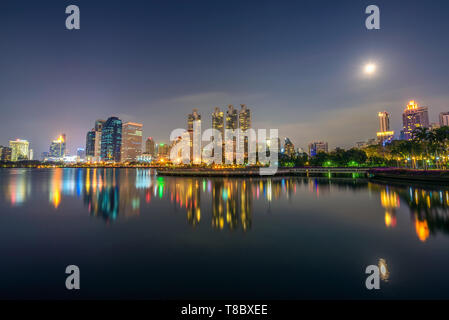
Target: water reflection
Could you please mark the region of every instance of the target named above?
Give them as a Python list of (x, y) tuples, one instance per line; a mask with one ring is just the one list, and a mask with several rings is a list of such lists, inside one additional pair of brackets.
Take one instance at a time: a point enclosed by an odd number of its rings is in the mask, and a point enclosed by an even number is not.
[(14, 206), (22, 205), (31, 198), (31, 193), (44, 192), (52, 208), (57, 211), (62, 210), (66, 196), (80, 198), (90, 214), (107, 222), (111, 222), (119, 218), (129, 218), (151, 213), (154, 203), (169, 203), (175, 211), (183, 213), (188, 224), (192, 226), (207, 225), (217, 230), (250, 230), (253, 224), (254, 208), (256, 202), (269, 212), (272, 204), (283, 204), (301, 207), (300, 203), (290, 204), (299, 198), (297, 191), (312, 197), (312, 201), (322, 201), (333, 195), (335, 191), (366, 191), (379, 197), (380, 221), (385, 228), (394, 229), (398, 224), (398, 216), (408, 212), (417, 237), (422, 242), (439, 233), (449, 234), (449, 192), (447, 187), (417, 187), (405, 185), (388, 185), (369, 182), (353, 175), (345, 179), (327, 178), (313, 178), (297, 177), (256, 179), (174, 177), (166, 178), (156, 175), (152, 169), (62, 169), (58, 168), (50, 170), (11, 169), (2, 171), (2, 192), (7, 202)]

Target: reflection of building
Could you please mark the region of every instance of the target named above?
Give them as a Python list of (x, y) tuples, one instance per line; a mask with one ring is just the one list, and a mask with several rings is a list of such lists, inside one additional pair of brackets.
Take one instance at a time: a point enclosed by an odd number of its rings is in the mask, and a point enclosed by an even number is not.
[(122, 122), (119, 118), (115, 117), (111, 117), (104, 123), (101, 136), (101, 161), (107, 161), (120, 162), (121, 158), (122, 136)]
[(27, 140), (23, 140), (17, 139), (18, 140), (10, 141), (11, 155), (11, 161), (15, 161), (28, 160), (29, 158), (29, 143)]
[(412, 133), (415, 129), (420, 127), (427, 128), (429, 127), (428, 107), (418, 107), (418, 104), (414, 101), (410, 101), (403, 113), (403, 128), (402, 135), (405, 140), (412, 140)]
[(390, 191), (388, 187), (384, 190), (382, 190), (380, 195), (381, 199), (381, 204), (384, 209), (385, 207), (385, 225), (388, 227), (396, 227), (397, 220), (396, 219), (396, 214), (395, 209), (400, 207), (400, 201), (398, 196), (396, 192), (392, 191)]
[(314, 157), (312, 156), (316, 156), (319, 152), (323, 152), (327, 153), (328, 151), (328, 144), (329, 143), (320, 141), (318, 142), (313, 142), (309, 144), (309, 156)]
[(138, 156), (142, 153), (142, 124), (128, 122), (122, 125), (122, 136), (121, 159), (122, 162), (129, 162), (136, 161)]

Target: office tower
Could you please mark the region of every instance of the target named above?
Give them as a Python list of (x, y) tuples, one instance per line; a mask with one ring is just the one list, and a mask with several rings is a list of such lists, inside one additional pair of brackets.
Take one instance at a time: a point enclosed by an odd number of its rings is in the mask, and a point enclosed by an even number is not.
[(388, 142), (391, 142), (394, 136), (394, 131), (390, 130), (390, 122), (389, 120), (390, 116), (388, 112), (384, 111), (385, 112), (379, 112), (378, 115), (380, 127), (380, 131), (378, 132), (377, 133), (378, 142), (384, 144)]
[(86, 156), (86, 153), (84, 148), (77, 148), (77, 159), (80, 160), (84, 160)]
[(29, 158), (29, 143), (27, 140), (23, 140), (17, 139), (18, 140), (10, 141), (9, 143), (11, 150), (11, 161), (15, 161), (28, 160)]
[[(241, 104), (241, 109), (239, 113), (239, 127), (242, 133), (246, 133), (251, 127), (251, 115), (250, 111), (245, 104)], [(244, 136), (246, 137), (241, 141), (242, 145), (240, 145), (240, 148), (244, 150), (244, 160), (248, 159), (248, 137)]]
[(100, 120), (96, 120), (95, 125), (95, 134), (94, 157), (94, 161), (100, 161), (101, 159), (101, 149), (102, 133), (103, 127), (106, 121), (104, 120), (98, 119)]
[(445, 126), (449, 126), (449, 112), (443, 112), (439, 114), (439, 123), (440, 127)]
[(169, 145), (167, 144), (161, 143), (157, 145), (157, 153), (158, 159), (164, 159), (164, 160), (168, 159), (169, 155)]
[(150, 155), (154, 157), (156, 155), (155, 152), (155, 143), (152, 137), (148, 137), (145, 143), (145, 154), (146, 154)]
[(131, 162), (136, 161), (138, 156), (142, 154), (142, 130), (143, 124), (128, 122), (122, 125), (122, 135), (121, 162)]
[(215, 148), (217, 148), (221, 147), (222, 155), (222, 161), (224, 158), (224, 145), (225, 141), (224, 130), (224, 112), (220, 110), (217, 106), (212, 114), (212, 128), (220, 132), (220, 134), (222, 142), (221, 146), (215, 146)]
[(429, 127), (428, 107), (419, 107), (415, 101), (410, 101), (403, 113), (403, 136), (405, 140), (410, 140), (413, 138), (412, 134), (415, 129), (420, 127), (427, 128)]
[(187, 118), (188, 126), (188, 130), (190, 137), (190, 161), (196, 164), (201, 163), (201, 133), (202, 135), (201, 128), (201, 115), (199, 114), (197, 109), (193, 109), (192, 114), (189, 114)]
[(291, 157), (295, 155), (295, 149), (294, 145), (289, 138), (286, 137), (284, 140), (284, 152), (287, 156)]
[(95, 147), (96, 135), (96, 131), (94, 130), (92, 130), (88, 132), (86, 136), (86, 146), (85, 150), (86, 158), (88, 161), (94, 160), (93, 159), (95, 156)]
[(12, 151), (10, 147), (2, 146), (0, 146), (0, 161), (11, 161), (11, 151)]
[[(233, 105), (228, 105), (228, 109), (226, 113), (226, 125), (225, 123), (226, 130), (231, 131), (237, 130), (239, 125), (238, 118), (238, 110), (234, 109)], [(226, 159), (235, 159), (237, 146), (236, 147), (237, 142), (235, 136), (231, 141), (227, 141), (226, 136), (225, 138), (225, 144), (228, 146), (224, 148), (226, 149), (231, 149), (232, 151), (233, 152), (230, 151), (225, 155)]]
[(238, 111), (235, 109), (234, 109), (233, 105), (229, 105), (226, 114), (226, 129), (230, 129), (234, 130), (238, 129)]
[(111, 117), (106, 120), (103, 126), (102, 130), (101, 139), (101, 161), (107, 161), (120, 162), (121, 158), (122, 136), (122, 122), (119, 118), (115, 117)]
[(327, 153), (328, 151), (328, 143), (326, 142), (319, 141), (317, 142), (313, 142), (309, 144), (309, 156), (314, 157), (312, 156), (316, 156), (319, 152), (323, 152)]
[(50, 146), (49, 151), (49, 157), (61, 159), (62, 158), (66, 155), (66, 138), (65, 134), (63, 134), (59, 136), (57, 140), (53, 140), (53, 141)]
[(33, 149), (29, 149), (28, 161), (29, 160), (34, 160), (34, 153)]

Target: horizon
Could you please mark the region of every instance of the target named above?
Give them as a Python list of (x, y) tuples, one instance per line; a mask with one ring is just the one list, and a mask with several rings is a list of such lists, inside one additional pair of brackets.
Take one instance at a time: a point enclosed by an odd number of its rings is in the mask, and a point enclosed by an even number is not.
[[(3, 28), (0, 32), (8, 45), (4, 50), (0, 90), (3, 124), (0, 128), (0, 145), (7, 145), (16, 138), (28, 139), (37, 159), (60, 133), (66, 133), (69, 153), (73, 155), (78, 147), (85, 147), (86, 133), (93, 127), (95, 120), (115, 115), (125, 122), (143, 123), (144, 139), (150, 136), (158, 143), (168, 143), (170, 130), (186, 127), (186, 116), (195, 107), (203, 117), (203, 126), (210, 122), (210, 115), (216, 105), (224, 111), (228, 104), (246, 104), (252, 111), (253, 128), (278, 128), (280, 137), (289, 137), (296, 147), (306, 148), (311, 141), (328, 141), (331, 150), (337, 147), (349, 148), (357, 142), (377, 137), (379, 111), (390, 112), (392, 130), (398, 133), (402, 127), (401, 115), (408, 100), (416, 100), (420, 106), (429, 106), (430, 122), (438, 122), (438, 113), (449, 111), (448, 71), (445, 54), (449, 47), (438, 35), (449, 32), (449, 21), (444, 17), (445, 8), (449, 9), (448, 1), (410, 1), (405, 5), (389, 1), (377, 1), (382, 10), (381, 30), (369, 31), (364, 27), (366, 1), (319, 1), (302, 3), (286, 1), (280, 6), (272, 1), (242, 2), (212, 3), (198, 0), (186, 4), (181, 1), (161, 2), (136, 0), (133, 6), (126, 6), (117, 1), (77, 1), (81, 14), (81, 30), (71, 31), (64, 29), (66, 1), (27, 4), (26, 8), (12, 1), (2, 3), (0, 13)], [(363, 74), (363, 66), (372, 61), (378, 66), (376, 73), (369, 77)]]

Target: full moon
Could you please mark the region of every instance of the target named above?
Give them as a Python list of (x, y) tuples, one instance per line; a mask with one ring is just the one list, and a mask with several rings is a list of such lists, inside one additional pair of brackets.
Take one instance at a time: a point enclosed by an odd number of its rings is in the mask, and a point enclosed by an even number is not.
[(373, 74), (376, 70), (376, 65), (372, 63), (368, 63), (370, 64), (366, 64), (364, 68), (364, 72), (367, 74)]

